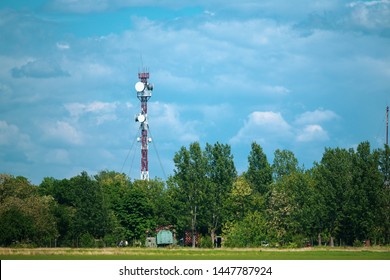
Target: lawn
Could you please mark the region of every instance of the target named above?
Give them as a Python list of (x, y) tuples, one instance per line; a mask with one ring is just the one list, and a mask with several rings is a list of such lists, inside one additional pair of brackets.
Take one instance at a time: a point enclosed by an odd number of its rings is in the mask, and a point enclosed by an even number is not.
[(0, 248), (0, 259), (3, 260), (390, 260), (390, 247), (352, 248), (331, 248), (326, 248), (281, 249), (256, 248), (250, 249), (201, 249), (179, 248), (163, 248), (159, 249), (139, 248), (105, 248), (99, 249), (53, 248)]

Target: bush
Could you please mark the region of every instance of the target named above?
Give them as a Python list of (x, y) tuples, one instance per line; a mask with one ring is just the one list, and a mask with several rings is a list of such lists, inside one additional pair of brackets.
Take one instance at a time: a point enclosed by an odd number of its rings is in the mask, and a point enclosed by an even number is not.
[(293, 242), (289, 242), (286, 247), (287, 248), (293, 249), (294, 248), (298, 248), (299, 247), (297, 243)]
[(200, 242), (200, 248), (213, 248), (213, 243), (210, 236), (208, 235), (204, 236), (202, 236)]
[(27, 241), (28, 242), (14, 242), (11, 246), (11, 247), (16, 248), (34, 248), (38, 247), (36, 245), (32, 243)]
[(79, 247), (87, 248), (91, 248), (95, 247), (95, 240), (93, 236), (89, 233), (84, 233), (80, 236), (79, 241)]
[(262, 213), (256, 211), (251, 213), (244, 217), (244, 219), (235, 223), (227, 223), (224, 225), (223, 232), (226, 242), (223, 244), (227, 247), (261, 247), (265, 240), (269, 240), (267, 233), (266, 234), (267, 229), (266, 222), (265, 218)]
[(355, 240), (353, 243), (353, 247), (363, 247), (363, 243), (359, 240)]

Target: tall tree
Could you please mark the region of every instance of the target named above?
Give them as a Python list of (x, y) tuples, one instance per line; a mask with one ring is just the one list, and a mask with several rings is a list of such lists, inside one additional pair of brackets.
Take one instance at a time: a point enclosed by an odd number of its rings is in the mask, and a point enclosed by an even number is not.
[(184, 210), (190, 217), (191, 223), (192, 247), (196, 247), (196, 235), (198, 215), (200, 213), (204, 214), (205, 191), (207, 187), (206, 175), (207, 167), (207, 160), (198, 142), (190, 143), (189, 151), (184, 146), (175, 154), (174, 159), (175, 166), (174, 175), (171, 181), (179, 188), (178, 194), (180, 195), (179, 199), (183, 201)]
[(298, 171), (299, 167), (298, 166), (298, 161), (293, 152), (288, 150), (281, 150), (277, 149), (274, 153), (274, 158), (272, 167), (273, 171), (273, 176), (276, 182), (277, 181), (281, 179), (286, 175), (288, 175)]
[(315, 221), (316, 209), (316, 204), (319, 202), (315, 200), (314, 191), (314, 183), (309, 173), (299, 171), (284, 176), (274, 184), (270, 195), (268, 211), (269, 217), (268, 223), (270, 227), (270, 233), (277, 241), (282, 243), (291, 242), (297, 243), (297, 245), (302, 245), (304, 241), (309, 241)]
[(380, 239), (381, 239), (380, 243), (385, 244), (389, 244), (390, 240), (390, 148), (388, 145), (384, 145), (384, 149), (379, 149), (379, 167), (382, 177), (383, 186), (380, 192), (380, 198), (381, 212), (377, 218), (381, 221), (378, 225), (378, 230), (380, 233)]
[(318, 227), (319, 237), (319, 241), (321, 237), (321, 232), (326, 231), (330, 234), (330, 243), (333, 247), (334, 237), (337, 236), (341, 237), (341, 230), (345, 215), (346, 202), (348, 190), (350, 190), (353, 182), (353, 151), (344, 149), (337, 148), (333, 149), (327, 148), (324, 153), (320, 164), (316, 164), (313, 170), (313, 174), (316, 181), (316, 188), (321, 196), (321, 200), (326, 206), (322, 215), (322, 219)]
[(383, 181), (378, 167), (379, 165), (379, 153), (375, 152), (371, 153), (370, 144), (367, 142), (361, 142), (358, 146), (353, 158), (353, 183), (351, 188), (347, 193), (347, 200), (345, 204), (345, 225), (343, 229), (344, 237), (349, 244), (353, 243), (354, 240), (375, 240), (377, 236), (375, 224), (382, 223), (379, 219), (381, 211), (381, 198), (383, 186)]
[(55, 205), (54, 197), (48, 196), (39, 196), (37, 187), (33, 185), (24, 177), (16, 177), (0, 174), (0, 246), (8, 246), (15, 242), (24, 243), (31, 243), (37, 246), (50, 246), (51, 241), (54, 245), (54, 241), (58, 235), (55, 218), (53, 212)]
[(249, 166), (245, 176), (248, 181), (251, 185), (254, 191), (259, 193), (262, 195), (266, 194), (269, 190), (270, 183), (272, 182), (272, 169), (269, 163), (268, 163), (266, 155), (265, 155), (261, 146), (255, 142), (252, 142), (250, 154), (248, 158)]
[(234, 182), (233, 181), (233, 186), (231, 192), (229, 193), (228, 200), (225, 201), (230, 210), (231, 215), (230, 216), (230, 220), (242, 220), (248, 212), (251, 212), (253, 204), (252, 202), (253, 196), (253, 191), (250, 185), (244, 176), (238, 176)]
[(216, 235), (216, 231), (220, 229), (225, 214), (224, 203), (227, 199), (228, 195), (232, 188), (233, 182), (237, 175), (230, 146), (218, 143), (213, 145), (207, 144), (205, 149), (207, 161), (207, 174), (208, 182), (206, 191), (207, 209), (209, 214), (208, 217), (208, 225), (212, 241), (215, 240)]

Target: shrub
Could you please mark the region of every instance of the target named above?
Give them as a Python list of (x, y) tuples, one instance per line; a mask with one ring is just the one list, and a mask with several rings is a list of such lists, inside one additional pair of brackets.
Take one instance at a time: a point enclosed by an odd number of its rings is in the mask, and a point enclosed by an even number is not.
[(362, 247), (363, 245), (363, 243), (359, 240), (355, 240), (353, 243), (353, 247)]
[(93, 236), (89, 233), (87, 232), (82, 234), (79, 239), (79, 247), (87, 248), (91, 248), (95, 247), (95, 240)]
[(213, 243), (210, 236), (208, 235), (204, 236), (202, 236), (200, 242), (200, 247), (203, 248), (213, 248)]

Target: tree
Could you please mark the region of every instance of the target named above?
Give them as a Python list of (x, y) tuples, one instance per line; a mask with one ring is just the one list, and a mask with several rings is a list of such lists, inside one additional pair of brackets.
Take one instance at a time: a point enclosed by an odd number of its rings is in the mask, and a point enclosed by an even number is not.
[(226, 216), (225, 202), (232, 188), (233, 182), (237, 175), (230, 146), (221, 144), (217, 142), (213, 146), (207, 143), (205, 151), (207, 160), (207, 178), (209, 182), (207, 184), (206, 195), (208, 215), (208, 225), (212, 241), (214, 241), (216, 236), (216, 231), (220, 229), (220, 227), (224, 220), (224, 216)]
[(229, 220), (242, 220), (248, 213), (252, 211), (252, 207), (253, 205), (252, 201), (253, 197), (253, 191), (250, 185), (244, 176), (238, 176), (234, 182), (232, 189), (226, 201), (226, 203), (230, 209), (231, 216)]
[(61, 237), (60, 243), (72, 246), (84, 246), (80, 241), (82, 236), (89, 236), (93, 239), (102, 239), (106, 234), (112, 230), (113, 221), (111, 220), (112, 216), (109, 211), (109, 204), (104, 198), (103, 190), (96, 180), (88, 175), (86, 171), (70, 179), (56, 180), (52, 178), (45, 178), (39, 187), (42, 194), (49, 194), (53, 196), (59, 205), (56, 211), (56, 215), (59, 225)]
[(71, 178), (69, 181), (71, 187), (76, 193), (76, 197), (73, 203), (77, 210), (74, 223), (77, 240), (82, 234), (88, 233), (95, 238), (103, 238), (108, 230), (109, 220), (108, 222), (109, 214), (107, 202), (104, 201), (102, 189), (97, 182), (86, 173), (88, 172), (83, 172), (79, 175)]
[(175, 154), (174, 159), (175, 166), (174, 175), (169, 182), (175, 186), (180, 190), (175, 193), (179, 195), (178, 199), (183, 202), (182, 206), (184, 207), (183, 212), (190, 216), (192, 240), (192, 247), (195, 247), (196, 241), (196, 234), (198, 214), (200, 213), (204, 214), (204, 208), (206, 184), (207, 183), (206, 178), (207, 160), (198, 142), (191, 143), (188, 151), (184, 146)]
[(262, 245), (268, 238), (266, 217), (263, 213), (256, 211), (250, 212), (242, 219), (234, 222), (229, 222), (225, 224), (223, 234), (226, 241), (224, 245), (228, 247), (258, 247)]
[(267, 158), (262, 149), (261, 146), (254, 142), (253, 142), (251, 146), (251, 150), (250, 154), (248, 158), (249, 166), (245, 176), (248, 181), (251, 185), (254, 191), (259, 193), (264, 196), (269, 190), (269, 186), (272, 181), (272, 169), (267, 160)]
[(298, 161), (295, 156), (293, 152), (286, 150), (281, 150), (277, 149), (274, 153), (274, 159), (272, 167), (274, 180), (277, 181), (283, 178), (284, 176), (289, 175), (299, 170), (298, 163)]
[(382, 178), (382, 182), (383, 187), (379, 190), (379, 203), (381, 211), (378, 215), (377, 219), (380, 221), (377, 225), (377, 229), (380, 233), (379, 239), (381, 239), (380, 243), (385, 244), (389, 244), (390, 240), (390, 148), (387, 144), (383, 147), (385, 148), (378, 151), (379, 155), (379, 167)]
[(356, 240), (376, 240), (378, 235), (376, 228), (377, 225), (383, 222), (380, 218), (383, 210), (381, 207), (381, 197), (383, 194), (383, 181), (379, 169), (379, 153), (375, 152), (371, 153), (370, 144), (367, 142), (363, 142), (358, 145), (356, 152), (353, 155), (353, 180), (351, 188), (347, 192), (347, 200), (345, 204), (345, 225), (342, 230), (345, 238), (348, 244), (352, 244)]
[(298, 171), (284, 176), (280, 179), (272, 186), (272, 190), (270, 196), (268, 209), (270, 232), (273, 237), (279, 242), (283, 243), (290, 242), (294, 243), (298, 246), (302, 245), (304, 241), (308, 241), (310, 239), (315, 222), (315, 218), (317, 214), (316, 207), (318, 203), (315, 198), (314, 183), (309, 172)]
[(323, 209), (321, 222), (318, 226), (319, 240), (321, 236), (321, 232), (326, 231), (330, 233), (330, 243), (333, 247), (335, 235), (341, 238), (343, 237), (341, 231), (343, 223), (345, 219), (345, 213), (348, 189), (350, 191), (353, 181), (353, 151), (344, 149), (337, 148), (333, 149), (327, 148), (324, 153), (320, 164), (316, 164), (313, 170), (313, 175), (316, 182), (316, 189), (320, 195), (325, 207)]
[(7, 175), (0, 175), (0, 245), (4, 246), (8, 246), (14, 243), (31, 243), (38, 246), (49, 246), (51, 242), (55, 240), (58, 234), (56, 226), (56, 222), (53, 214), (53, 210), (55, 203), (53, 197), (49, 196), (41, 196), (38, 194), (37, 187), (32, 185), (25, 177), (15, 177)]

